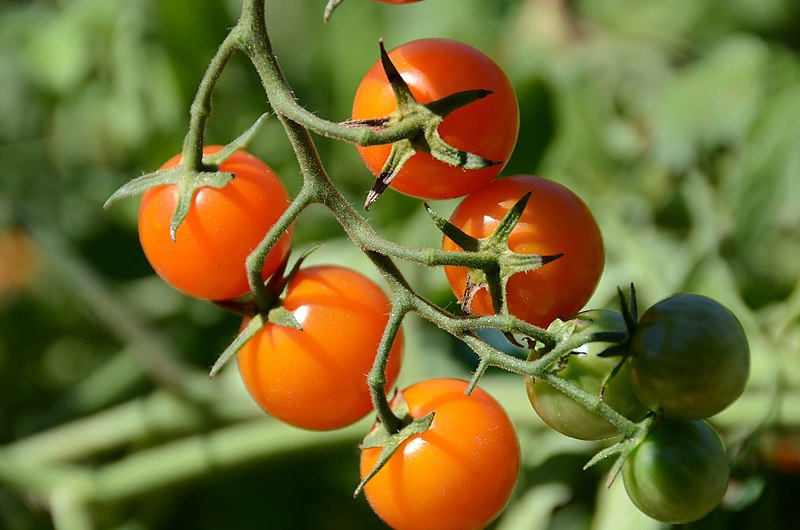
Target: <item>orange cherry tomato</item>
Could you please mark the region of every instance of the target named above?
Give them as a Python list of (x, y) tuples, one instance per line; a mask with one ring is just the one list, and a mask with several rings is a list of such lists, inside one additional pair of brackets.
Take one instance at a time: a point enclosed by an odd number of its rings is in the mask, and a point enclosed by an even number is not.
[[(600, 279), (604, 266), (604, 248), (601, 233), (591, 212), (582, 200), (566, 187), (551, 181), (532, 176), (514, 176), (495, 180), (464, 199), (451, 216), (450, 222), (468, 234), (480, 239), (491, 235), (499, 223), (514, 204), (528, 192), (533, 192), (520, 219), (507, 241), (511, 250), (520, 254), (563, 255), (537, 269), (515, 274), (509, 280), (507, 286), (508, 309), (511, 314), (534, 325), (545, 327), (556, 318), (567, 318), (578, 312), (591, 297)], [(467, 269), (463, 267), (445, 267), (445, 273), (454, 292), (459, 299), (463, 296), (467, 279)], [(471, 313), (488, 316), (494, 312), (490, 296), (485, 288), (477, 292), (472, 302)], [(457, 251), (462, 249), (445, 236), (443, 250)]]
[[(421, 39), (404, 44), (389, 52), (389, 57), (420, 103), (428, 103), (460, 91), (475, 89), (489, 89), (492, 94), (458, 109), (444, 118), (437, 131), (449, 145), (502, 163), (487, 168), (466, 170), (436, 160), (426, 153), (417, 153), (408, 160), (390, 185), (393, 189), (415, 197), (431, 199), (446, 199), (463, 196), (483, 185), (497, 175), (508, 160), (516, 144), (519, 126), (519, 110), (514, 90), (504, 73), (494, 61), (478, 50), (460, 42), (444, 39)], [(353, 104), (352, 119), (385, 118), (396, 110), (396, 100), (379, 60), (366, 74), (357, 90)], [(379, 175), (391, 149), (391, 144), (366, 147), (357, 146), (359, 153), (373, 175)]]
[[(300, 270), (288, 286), (283, 306), (292, 313), (303, 331), (270, 323), (265, 324), (238, 352), (237, 357), (241, 377), (251, 396), (270, 415), (289, 424), (310, 430), (328, 430), (344, 427), (363, 417), (373, 408), (367, 381), (391, 309), (390, 302), (380, 287), (356, 271), (332, 265), (311, 267)], [(400, 369), (403, 335), (399, 333), (392, 347), (387, 368), (387, 389), (393, 385)]]
[[(288, 206), (289, 198), (284, 186), (271, 168), (257, 158), (243, 151), (237, 151), (220, 165), (220, 171), (233, 173), (235, 178), (222, 188), (202, 187), (195, 193), (187, 216), (177, 230), (175, 242), (170, 238), (170, 224), (177, 200), (177, 190), (174, 184), (151, 188), (144, 193), (139, 209), (138, 226), (140, 241), (146, 257), (158, 275), (175, 288), (194, 297), (215, 300), (230, 300), (246, 294), (249, 290), (245, 265), (246, 258), (261, 241)], [(271, 276), (289, 252), (291, 236), (288, 231), (278, 242), (269, 254), (262, 272), (263, 279)], [(163, 165), (163, 170), (180, 164), (181, 156), (177, 155)], [(221, 146), (209, 146), (204, 149), (205, 155), (220, 151)]]
[[(370, 505), (380, 518), (396, 530), (434, 528), (438, 530), (484, 529), (502, 510), (513, 492), (520, 468), (520, 449), (515, 429), (502, 407), (485, 391), (477, 386), (469, 397), (464, 394), (469, 383), (454, 379), (430, 379), (415, 384), (402, 391), (412, 417), (419, 418), (433, 411), (435, 415), (430, 429), (407, 439), (380, 470), (365, 484), (364, 493)], [(360, 465), (362, 479), (372, 470), (378, 458), (381, 448), (367, 448), (362, 450)]]

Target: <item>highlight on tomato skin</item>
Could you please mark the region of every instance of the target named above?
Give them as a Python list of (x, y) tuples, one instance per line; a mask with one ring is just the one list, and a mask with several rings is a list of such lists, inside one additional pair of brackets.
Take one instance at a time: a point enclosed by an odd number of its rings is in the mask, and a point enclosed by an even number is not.
[[(385, 465), (364, 487), (364, 493), (371, 507), (382, 520), (396, 530), (431, 528), (443, 530), (483, 529), (498, 516), (510, 498), (518, 477), (520, 466), (520, 449), (515, 429), (501, 405), (484, 390), (477, 386), (469, 397), (464, 394), (469, 383), (455, 379), (441, 378), (421, 381), (401, 391), (413, 417), (420, 418), (434, 411), (434, 418), (430, 429), (407, 439)], [(362, 479), (373, 469), (381, 448), (362, 448), (360, 467)]]
[[(428, 199), (447, 199), (464, 196), (486, 183), (497, 175), (510, 157), (516, 144), (519, 127), (519, 110), (515, 92), (506, 75), (494, 61), (482, 52), (466, 44), (450, 39), (430, 38), (408, 42), (389, 51), (389, 57), (419, 103), (428, 103), (465, 90), (484, 89), (492, 91), (490, 95), (457, 109), (445, 117), (437, 129), (444, 140), (453, 147), (502, 163), (482, 169), (462, 169), (437, 160), (425, 153), (418, 152), (409, 159), (390, 184), (392, 189), (411, 196)], [(354, 97), (352, 116), (354, 120), (384, 118), (396, 110), (396, 99), (379, 60), (371, 67), (362, 80)], [(358, 152), (373, 175), (379, 175), (390, 153), (391, 144), (365, 147), (357, 146)]]
[[(563, 185), (536, 176), (518, 175), (496, 179), (463, 199), (451, 216), (450, 222), (471, 236), (481, 239), (490, 236), (514, 204), (528, 192), (532, 194), (519, 221), (508, 239), (509, 248), (516, 253), (548, 256), (563, 255), (537, 269), (515, 274), (509, 279), (507, 286), (508, 307), (510, 314), (537, 326), (546, 327), (556, 318), (566, 319), (580, 311), (592, 296), (601, 278), (605, 262), (603, 238), (594, 216), (582, 199)], [(445, 272), (454, 294), (462, 301), (469, 273), (465, 267), (446, 266)], [(474, 296), (470, 310), (473, 314), (486, 315), (494, 313), (491, 297), (486, 289), (482, 287)], [(463, 250), (446, 236), (441, 247), (449, 252)]]
[[(357, 271), (337, 265), (320, 265), (301, 269), (289, 284), (282, 306), (291, 312), (303, 331), (270, 323), (265, 324), (237, 353), (238, 366), (244, 384), (253, 399), (270, 415), (286, 423), (309, 430), (331, 430), (346, 426), (362, 418), (373, 409), (367, 380), (391, 311), (390, 301), (380, 287)], [(387, 390), (391, 389), (399, 373), (404, 339), (401, 329), (393, 343), (387, 368)]]
[[(278, 176), (268, 165), (249, 153), (237, 151), (219, 166), (220, 171), (233, 173), (235, 177), (222, 188), (202, 187), (195, 193), (188, 214), (177, 230), (175, 242), (170, 235), (170, 224), (177, 200), (177, 187), (173, 184), (151, 188), (144, 193), (140, 205), (138, 219), (138, 232), (143, 251), (154, 270), (161, 278), (177, 290), (194, 297), (219, 301), (235, 299), (249, 292), (245, 261), (286, 209), (290, 201), (288, 194)], [(267, 258), (261, 275), (265, 279), (271, 276), (288, 254), (291, 242), (291, 229), (279, 239)], [(161, 167), (166, 170), (179, 164), (182, 156), (176, 155)], [(222, 146), (206, 146), (203, 154), (212, 154), (222, 149)]]

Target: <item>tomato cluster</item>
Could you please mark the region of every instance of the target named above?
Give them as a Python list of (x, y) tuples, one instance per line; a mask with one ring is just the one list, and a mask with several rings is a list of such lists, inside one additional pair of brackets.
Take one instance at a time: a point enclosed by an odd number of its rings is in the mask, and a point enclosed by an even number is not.
[[(603, 440), (624, 434), (627, 447), (621, 474), (631, 499), (644, 512), (666, 522), (688, 522), (703, 516), (717, 505), (727, 486), (728, 470), (724, 446), (706, 419), (725, 408), (742, 393), (750, 369), (747, 340), (736, 316), (715, 301), (699, 295), (677, 294), (650, 307), (638, 321), (630, 309), (581, 311), (594, 292), (604, 269), (604, 243), (597, 221), (581, 198), (562, 185), (533, 175), (498, 176), (515, 147), (520, 115), (512, 86), (498, 65), (477, 49), (452, 40), (424, 39), (401, 45), (386, 56), (406, 88), (393, 81), (384, 60), (368, 70), (355, 94), (351, 126), (391, 127), (467, 95), (473, 99), (432, 118), (436, 126), (405, 140), (414, 152), (401, 161), (389, 185), (399, 192), (425, 199), (463, 198), (448, 221), (434, 217), (444, 234), (441, 254), (450, 257), (491, 252), (495, 258), (473, 268), (446, 263), (445, 275), (467, 318), (503, 313), (532, 326), (562, 330), (569, 321), (587, 340), (526, 379), (527, 396), (542, 421), (565, 435), (584, 440)], [(290, 199), (279, 179), (265, 163), (239, 150), (218, 165), (234, 177), (222, 187), (199, 187), (177, 231), (171, 231), (180, 183), (160, 185), (145, 192), (139, 211), (139, 238), (149, 262), (165, 281), (186, 294), (248, 309), (241, 329), (252, 331), (238, 348), (237, 361), (245, 388), (269, 415), (297, 427), (315, 430), (341, 429), (376, 410), (380, 418), (398, 421), (379, 421), (372, 430), (393, 441), (361, 448), (362, 489), (375, 512), (393, 528), (483, 528), (497, 516), (511, 496), (520, 468), (519, 444), (513, 425), (499, 404), (481, 388), (456, 379), (421, 380), (388, 399), (400, 371), (404, 334), (391, 326), (392, 302), (378, 286), (359, 272), (335, 265), (294, 268), (284, 278), (291, 242), (291, 228), (281, 235), (263, 261), (264, 293), (254, 293), (245, 263), (285, 212)], [(368, 169), (380, 178), (398, 143), (356, 146)], [(433, 154), (438, 141), (457, 153), (475, 155), (490, 163), (475, 170), (448, 164)], [(501, 257), (547, 257), (518, 269), (502, 269)], [(549, 352), (531, 341), (530, 366), (536, 366)], [(178, 155), (161, 167), (167, 170), (182, 163)], [(377, 383), (367, 378), (378, 367), (384, 377)], [(640, 426), (636, 435), (621, 429), (620, 425)], [(388, 3), (410, 3), (417, 0), (378, 0)], [(219, 146), (205, 148), (205, 155), (220, 151)], [(430, 423), (415, 431), (426, 417)]]
[[(662, 300), (646, 310), (637, 323), (626, 322), (621, 313), (609, 311), (587, 311), (577, 316), (577, 320), (591, 323), (584, 329), (630, 335), (622, 343), (590, 342), (572, 352), (557, 370), (557, 376), (576, 385), (590, 395), (600, 395), (605, 403), (627, 419), (638, 422), (648, 413), (657, 415), (642, 440), (625, 455), (622, 475), (628, 495), (643, 512), (664, 522), (687, 523), (703, 517), (716, 507), (727, 488), (729, 469), (725, 448), (715, 430), (705, 419), (719, 412), (736, 400), (743, 391), (749, 372), (749, 348), (742, 326), (729, 310), (714, 300), (697, 294), (677, 294)], [(587, 440), (607, 438), (621, 434), (606, 419), (556, 390), (543, 379), (528, 377), (527, 384), (529, 398), (539, 416), (550, 426), (566, 435)]]

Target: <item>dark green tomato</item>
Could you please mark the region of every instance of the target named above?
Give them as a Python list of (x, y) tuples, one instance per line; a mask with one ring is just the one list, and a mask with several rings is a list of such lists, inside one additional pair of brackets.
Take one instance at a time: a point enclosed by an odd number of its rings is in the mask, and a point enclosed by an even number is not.
[[(604, 418), (554, 388), (543, 380), (527, 377), (526, 388), (532, 405), (542, 420), (554, 429), (570, 437), (585, 440), (597, 440), (609, 438), (619, 434), (616, 428)], [(599, 396), (603, 382), (620, 361), (621, 357), (601, 357), (597, 355), (614, 344), (606, 342), (592, 342), (583, 345), (569, 356), (565, 367), (558, 372), (558, 376), (575, 384), (587, 393)], [(638, 422), (644, 418), (648, 410), (637, 397), (633, 389), (629, 366), (626, 361), (609, 382), (603, 394), (603, 399), (608, 405), (627, 418)], [(577, 318), (591, 321), (590, 326), (598, 331), (611, 331), (624, 333), (626, 329), (623, 317), (619, 312), (603, 310), (593, 310), (581, 313)]]
[(631, 453), (623, 464), (622, 474), (626, 491), (635, 505), (646, 514), (661, 521), (676, 524), (688, 523), (699, 519), (711, 512), (719, 503), (727, 488), (729, 473), (729, 465), (724, 446), (717, 433), (710, 424), (702, 420), (688, 421), (664, 419)]
[(640, 398), (654, 410), (661, 408), (666, 416), (681, 419), (697, 419), (709, 417), (721, 411), (741, 395), (749, 375), (750, 357), (747, 339), (739, 321), (727, 308), (707, 297), (694, 294), (678, 294), (665, 299), (650, 307), (643, 315), (632, 338), (631, 355), (631, 366), (635, 389)]

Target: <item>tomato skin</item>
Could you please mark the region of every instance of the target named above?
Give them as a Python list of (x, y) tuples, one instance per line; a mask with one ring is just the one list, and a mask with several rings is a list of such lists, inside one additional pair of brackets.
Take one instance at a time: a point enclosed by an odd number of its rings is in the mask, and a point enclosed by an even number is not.
[[(413, 417), (422, 417), (435, 410), (435, 415), (430, 430), (407, 439), (388, 462), (363, 488), (372, 509), (395, 530), (435, 528), (441, 530), (483, 529), (500, 513), (511, 495), (519, 473), (520, 451), (516, 431), (502, 407), (485, 391), (477, 386), (469, 397), (463, 394), (469, 383), (454, 379), (430, 379), (415, 384), (402, 391)], [(367, 448), (362, 450), (360, 466), (362, 479), (374, 466), (381, 448)]]
[(625, 460), (622, 470), (624, 484), (630, 498), (639, 509), (650, 516), (661, 521), (676, 524), (688, 523), (699, 519), (711, 512), (719, 503), (727, 488), (729, 473), (729, 466), (724, 445), (715, 430), (704, 420), (687, 421), (664, 419)]
[(701, 295), (684, 293), (672, 296), (657, 303), (645, 311), (633, 335), (631, 350), (632, 355), (631, 364), (635, 389), (641, 399), (655, 410), (661, 408), (666, 416), (683, 419), (707, 418), (721, 411), (741, 395), (749, 375), (750, 356), (747, 339), (740, 323), (728, 309), (712, 299)]
[[(524, 211), (508, 240), (510, 250), (523, 254), (539, 254), (545, 256), (563, 253), (561, 257), (538, 269), (515, 274), (509, 280), (507, 286), (508, 309), (511, 314), (534, 325), (546, 327), (556, 318), (567, 318), (578, 312), (591, 297), (600, 279), (604, 266), (604, 247), (601, 233), (592, 213), (580, 198), (564, 186), (535, 176), (518, 175), (495, 180), (465, 198), (451, 215), (450, 222), (476, 238), (485, 238), (492, 234), (499, 223), (514, 204), (528, 192), (532, 194)], [(463, 296), (467, 278), (467, 268), (447, 266), (445, 272), (452, 289), (460, 300)], [(471, 312), (480, 315), (494, 314), (489, 292), (484, 288), (477, 292), (472, 302)], [(460, 247), (445, 236), (442, 249), (449, 251), (459, 251)]]
[[(463, 196), (483, 185), (497, 175), (508, 160), (516, 144), (519, 126), (519, 110), (513, 87), (501, 69), (487, 56), (478, 50), (460, 42), (444, 39), (423, 39), (406, 43), (390, 51), (389, 56), (419, 102), (428, 103), (460, 91), (476, 89), (492, 90), (492, 94), (458, 109), (445, 117), (438, 129), (441, 136), (449, 144), (461, 150), (477, 154), (501, 164), (481, 169), (461, 169), (436, 160), (426, 153), (417, 153), (409, 159), (389, 186), (404, 194), (427, 199), (447, 199)], [(374, 64), (361, 81), (354, 98), (352, 119), (385, 118), (396, 109), (396, 100), (379, 60)], [(357, 146), (359, 154), (374, 175), (379, 175), (390, 152), (391, 144), (365, 147)]]
[[(227, 300), (236, 298), (249, 292), (245, 263), (247, 256), (259, 243), (289, 205), (289, 197), (283, 185), (273, 170), (257, 158), (243, 151), (238, 151), (220, 165), (221, 171), (234, 173), (235, 178), (222, 188), (202, 187), (195, 193), (187, 216), (177, 230), (175, 242), (170, 238), (170, 224), (177, 200), (177, 187), (173, 184), (151, 188), (143, 194), (138, 215), (138, 230), (143, 251), (156, 273), (170, 285), (188, 295), (211, 300)], [(268, 256), (261, 275), (266, 279), (273, 274), (290, 249), (291, 231), (283, 235)], [(180, 164), (181, 156), (177, 155), (163, 165), (163, 170)], [(207, 146), (203, 152), (210, 155), (220, 150), (222, 146)]]
[[(251, 396), (270, 415), (291, 425), (312, 430), (329, 430), (344, 427), (364, 417), (372, 408), (367, 378), (377, 352), (391, 308), (389, 300), (379, 287), (360, 273), (340, 266), (327, 265), (302, 268), (288, 286), (283, 306), (293, 314), (303, 331), (267, 323), (238, 351), (237, 358), (241, 377)], [(401, 331), (393, 344), (387, 368), (387, 389), (393, 385), (400, 368), (403, 339)]]
[[(570, 437), (585, 440), (601, 440), (620, 434), (618, 430), (602, 416), (590, 410), (554, 388), (543, 380), (528, 376), (526, 380), (526, 388), (530, 401), (540, 418), (552, 428)], [(572, 382), (588, 393), (599, 396), (605, 377), (621, 362), (621, 357), (603, 357), (597, 356), (613, 344), (602, 342), (592, 342), (583, 345), (571, 354), (565, 367), (558, 372), (559, 377)], [(628, 362), (626, 361), (608, 384), (602, 397), (609, 406), (632, 421), (638, 422), (643, 420), (648, 411), (635, 394)], [(606, 310), (591, 310), (578, 315), (593, 319), (593, 324), (603, 330), (625, 332), (627, 328), (620, 312)]]

